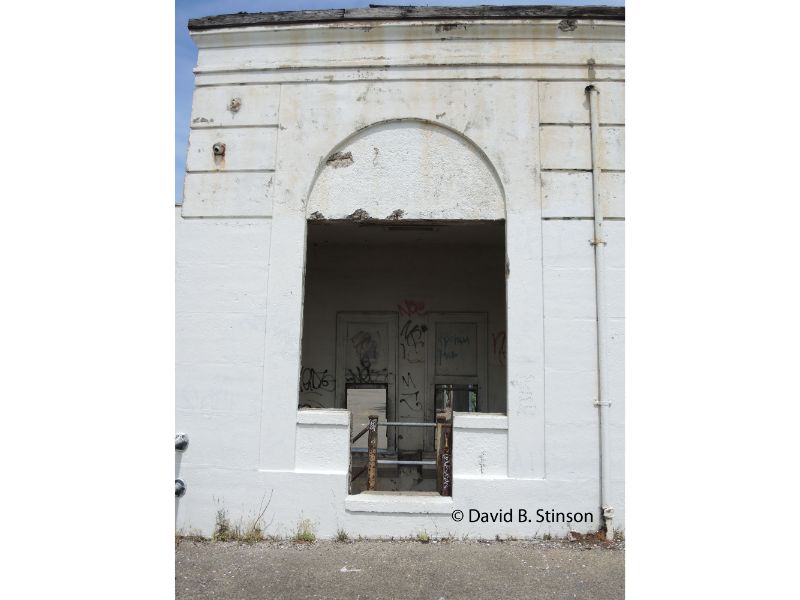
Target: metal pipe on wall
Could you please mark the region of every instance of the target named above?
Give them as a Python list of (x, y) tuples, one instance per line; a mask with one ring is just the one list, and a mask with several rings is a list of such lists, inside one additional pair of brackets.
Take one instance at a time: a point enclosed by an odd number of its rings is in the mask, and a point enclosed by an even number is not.
[(607, 339), (605, 273), (605, 248), (607, 244), (604, 232), (604, 213), (600, 197), (600, 148), (599, 111), (599, 90), (593, 85), (588, 85), (585, 90), (589, 100), (592, 168), (593, 211), (594, 219), (594, 237), (593, 242), (595, 261), (597, 344), (598, 395), (594, 404), (598, 407), (600, 468), (600, 503), (603, 515), (606, 540), (614, 539), (613, 521), (614, 511), (610, 503), (610, 457), (608, 449), (608, 411), (611, 405), (607, 390)]

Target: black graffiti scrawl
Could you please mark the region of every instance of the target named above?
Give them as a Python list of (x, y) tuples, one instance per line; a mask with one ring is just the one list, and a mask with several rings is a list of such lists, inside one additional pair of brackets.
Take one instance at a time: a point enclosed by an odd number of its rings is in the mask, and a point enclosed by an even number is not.
[(400, 346), (402, 358), (410, 363), (421, 363), (425, 361), (425, 333), (428, 327), (424, 324), (416, 323), (409, 319), (403, 326), (400, 331)]
[(350, 340), (352, 347), (359, 362), (359, 365), (353, 368), (347, 368), (345, 374), (345, 379), (347, 383), (365, 384), (378, 383), (387, 383), (389, 374), (387, 368), (378, 369), (374, 367), (380, 357), (379, 354), (379, 345), (380, 339), (373, 338), (373, 332), (366, 331), (362, 330), (355, 334)]
[(320, 371), (310, 367), (304, 367), (301, 372), (300, 379), (300, 393), (307, 392), (318, 394), (325, 392), (332, 392), (335, 380), (329, 374), (327, 369)]

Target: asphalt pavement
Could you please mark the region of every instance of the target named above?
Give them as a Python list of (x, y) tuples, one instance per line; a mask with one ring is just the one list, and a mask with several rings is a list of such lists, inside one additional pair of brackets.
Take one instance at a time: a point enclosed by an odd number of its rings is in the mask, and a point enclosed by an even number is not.
[(176, 599), (281, 600), (334, 600), (423, 599), (427, 600), (544, 599), (614, 600), (624, 598), (624, 544), (576, 541), (469, 541), (441, 540), (425, 543), (410, 540), (394, 541), (361, 540), (348, 542), (322, 541), (311, 543), (265, 541), (252, 544), (195, 541), (183, 539), (176, 543)]

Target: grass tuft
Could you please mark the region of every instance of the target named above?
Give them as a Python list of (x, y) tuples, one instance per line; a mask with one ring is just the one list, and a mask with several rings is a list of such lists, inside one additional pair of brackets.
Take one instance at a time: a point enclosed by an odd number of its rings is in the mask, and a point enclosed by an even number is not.
[(295, 542), (306, 543), (313, 543), (316, 539), (313, 523), (308, 519), (301, 519), (298, 524), (295, 534), (294, 539)]
[(218, 508), (216, 515), (216, 519), (214, 531), (212, 537), (213, 541), (232, 541), (234, 538), (234, 532), (227, 515), (227, 511), (223, 508)]
[(232, 525), (224, 508), (217, 509), (215, 528), (212, 537), (214, 541), (228, 542), (233, 541), (241, 543), (252, 544), (263, 540), (264, 536), (260, 524), (260, 520), (254, 520), (248, 525), (243, 525), (241, 521), (238, 524)]

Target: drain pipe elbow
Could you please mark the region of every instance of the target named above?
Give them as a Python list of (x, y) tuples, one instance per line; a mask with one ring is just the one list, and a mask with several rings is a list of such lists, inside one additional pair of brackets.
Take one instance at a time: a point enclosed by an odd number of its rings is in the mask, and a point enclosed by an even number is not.
[(185, 451), (188, 447), (189, 441), (189, 436), (185, 433), (176, 433), (175, 436), (175, 450), (181, 452)]
[(603, 506), (603, 517), (605, 528), (605, 539), (608, 541), (612, 541), (614, 538), (614, 529), (613, 525), (614, 513), (614, 508), (610, 506)]

